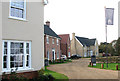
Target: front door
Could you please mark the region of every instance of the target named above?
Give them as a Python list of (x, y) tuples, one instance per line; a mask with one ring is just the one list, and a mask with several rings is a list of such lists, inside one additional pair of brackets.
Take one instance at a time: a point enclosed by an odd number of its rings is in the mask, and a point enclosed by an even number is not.
[(68, 52), (68, 57), (70, 57), (70, 52)]
[(55, 60), (55, 49), (52, 49), (52, 60)]
[(87, 57), (86, 51), (84, 54), (84, 57)]
[(91, 57), (93, 55), (93, 51), (90, 51)]

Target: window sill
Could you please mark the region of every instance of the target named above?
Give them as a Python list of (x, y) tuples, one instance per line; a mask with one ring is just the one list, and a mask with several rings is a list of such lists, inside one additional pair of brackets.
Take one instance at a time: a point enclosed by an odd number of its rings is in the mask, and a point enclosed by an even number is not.
[(10, 16), (7, 18), (15, 20), (23, 21), (27, 22), (28, 20), (20, 18)]
[[(24, 69), (19, 69), (15, 72), (18, 73), (23, 72), (34, 71), (34, 69), (32, 68), (28, 68)], [(11, 69), (9, 70), (3, 70), (2, 73), (6, 72), (4, 73), (9, 74), (11, 73)]]

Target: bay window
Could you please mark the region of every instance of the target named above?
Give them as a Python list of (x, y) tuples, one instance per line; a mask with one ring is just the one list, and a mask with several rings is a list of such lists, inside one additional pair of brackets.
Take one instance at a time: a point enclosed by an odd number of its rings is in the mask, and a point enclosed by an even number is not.
[(18, 68), (18, 70), (22, 70), (23, 68), (23, 70), (29, 68), (31, 68), (31, 42), (17, 41), (10, 41), (4, 40), (3, 43), (3, 71), (9, 71), (9, 70)]

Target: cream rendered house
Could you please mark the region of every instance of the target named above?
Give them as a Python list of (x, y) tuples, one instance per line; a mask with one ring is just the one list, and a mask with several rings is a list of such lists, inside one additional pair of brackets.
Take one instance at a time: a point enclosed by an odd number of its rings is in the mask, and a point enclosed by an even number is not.
[(31, 73), (39, 70), (44, 67), (44, 5), (43, 0), (35, 0), (35, 2), (30, 2), (30, 0), (7, 0), (7, 2), (3, 1), (0, 6), (2, 5), (2, 32), (0, 28), (0, 37), (2, 41), (2, 43), (0, 40), (0, 75), (4, 72), (10, 73), (11, 69), (15, 70), (16, 68), (18, 69), (17, 71), (18, 73), (25, 72), (31, 72)]
[(118, 37), (120, 37), (120, 0), (118, 3)]
[(72, 34), (71, 47), (71, 54), (77, 54), (83, 57), (89, 57), (93, 55), (99, 56), (97, 55), (99, 55), (98, 48), (98, 41), (95, 39), (90, 39), (82, 37), (75, 36), (75, 33)]

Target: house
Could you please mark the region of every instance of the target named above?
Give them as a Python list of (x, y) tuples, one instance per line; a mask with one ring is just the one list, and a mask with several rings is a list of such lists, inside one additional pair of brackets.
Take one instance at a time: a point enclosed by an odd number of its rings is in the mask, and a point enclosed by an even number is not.
[(71, 47), (71, 54), (78, 54), (83, 57), (89, 57), (93, 55), (99, 56), (97, 55), (99, 55), (98, 50), (98, 43), (96, 39), (90, 39), (88, 38), (75, 36), (75, 33), (72, 34)]
[(45, 26), (44, 24), (44, 49), (45, 47), (44, 52), (44, 57), (51, 61), (53, 61), (59, 59), (60, 59), (61, 56), (60, 43), (61, 38), (50, 28), (50, 22), (48, 21), (47, 21)]
[[(118, 3), (118, 21), (120, 21), (120, 0)], [(120, 22), (118, 22), (118, 37), (120, 37)]]
[[(0, 48), (0, 74), (1, 76), (3, 72), (7, 72), (5, 73), (10, 74), (11, 70), (13, 70), (17, 69), (17, 73), (21, 75), (24, 75), (29, 78), (32, 78), (37, 76), (37, 71), (44, 67), (44, 28), (44, 5), (43, 0), (39, 0), (36, 2), (27, 2), (30, 0), (6, 0), (9, 2), (4, 2), (0, 3), (2, 6), (2, 33), (0, 32), (2, 35), (2, 43), (0, 40), (0, 45), (2, 49), (2, 52)], [(1, 28), (0, 30), (1, 32)]]
[(68, 59), (70, 56), (71, 58), (70, 47), (70, 38), (69, 34), (62, 34), (58, 36), (61, 38), (61, 45), (60, 43), (61, 47), (60, 46), (61, 50), (62, 55), (66, 55)]

